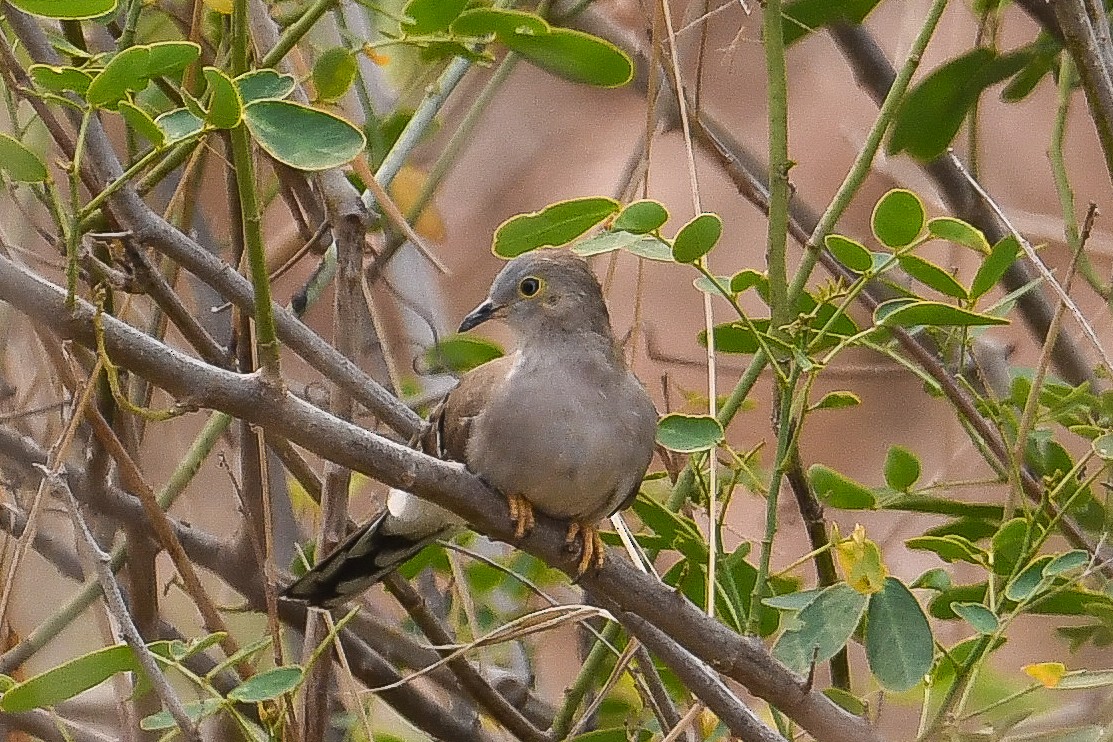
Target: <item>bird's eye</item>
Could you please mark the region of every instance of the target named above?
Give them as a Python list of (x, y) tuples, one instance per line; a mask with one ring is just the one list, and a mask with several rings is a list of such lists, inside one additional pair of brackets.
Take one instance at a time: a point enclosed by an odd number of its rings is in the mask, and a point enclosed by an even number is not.
[(520, 283), (518, 288), (521, 295), (528, 298), (536, 295), (541, 290), (542, 282), (538, 278), (531, 276), (523, 279)]

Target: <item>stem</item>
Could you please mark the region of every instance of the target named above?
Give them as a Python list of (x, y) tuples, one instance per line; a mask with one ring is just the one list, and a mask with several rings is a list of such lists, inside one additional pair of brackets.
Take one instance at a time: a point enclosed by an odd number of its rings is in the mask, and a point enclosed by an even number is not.
[(778, 442), (775, 468), (772, 473), (769, 491), (767, 497), (765, 533), (762, 541), (758, 569), (745, 630), (746, 635), (756, 635), (759, 629), (763, 610), (762, 600), (769, 595), (768, 584), (773, 540), (777, 530), (777, 510), (780, 486), (790, 462), (790, 452), (793, 445), (795, 424), (792, 418), (793, 391), (798, 377), (798, 371), (794, 369), (788, 384), (777, 392), (779, 405), (776, 422)]
[(767, 77), (769, 143), (768, 150), (769, 172), (769, 202), (766, 259), (769, 284), (769, 303), (771, 310), (770, 332), (776, 332), (791, 320), (791, 306), (789, 302), (786, 260), (788, 205), (790, 193), (788, 173), (792, 165), (788, 157), (787, 82), (781, 0), (765, 0), (763, 17), (763, 31)]

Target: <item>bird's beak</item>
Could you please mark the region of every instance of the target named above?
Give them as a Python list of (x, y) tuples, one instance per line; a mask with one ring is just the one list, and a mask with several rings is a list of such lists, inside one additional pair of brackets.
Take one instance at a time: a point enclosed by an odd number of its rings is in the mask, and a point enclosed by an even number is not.
[(482, 303), (465, 316), (460, 325), (458, 332), (463, 333), (479, 325), (496, 315), (499, 307), (489, 299)]

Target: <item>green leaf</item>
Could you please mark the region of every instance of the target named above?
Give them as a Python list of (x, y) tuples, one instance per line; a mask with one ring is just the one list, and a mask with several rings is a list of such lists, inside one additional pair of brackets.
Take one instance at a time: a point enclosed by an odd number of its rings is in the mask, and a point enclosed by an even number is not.
[[(221, 698), (206, 698), (201, 700), (187, 702), (183, 704), (187, 717), (196, 722), (214, 715), (224, 707), (226, 701)], [(168, 711), (161, 711), (146, 717), (140, 721), (140, 728), (146, 731), (153, 731), (173, 729), (177, 727), (177, 723)]]
[(518, 35), (544, 35), (551, 32), (551, 27), (546, 21), (535, 14), (526, 11), (490, 8), (475, 8), (462, 13), (451, 24), (452, 35), (482, 37), (493, 35), (503, 38)]
[(884, 509), (923, 513), (930, 513), (955, 517), (969, 517), (1000, 521), (1003, 508), (999, 505), (963, 502), (941, 498), (918, 495), (902, 495), (881, 503)]
[(876, 498), (872, 490), (840, 473), (820, 464), (815, 464), (808, 468), (808, 479), (817, 497), (825, 504), (842, 509), (857, 510), (876, 508)]
[(948, 563), (960, 561), (978, 565), (985, 565), (988, 561), (988, 554), (982, 549), (966, 539), (958, 535), (940, 536), (921, 536), (908, 539), (904, 544), (910, 549), (931, 551)]
[(1028, 533), (1028, 522), (1022, 518), (1013, 518), (998, 529), (991, 539), (991, 549), (993, 557), (993, 570), (995, 574), (1004, 576), (1012, 573), (1023, 552)]
[(1085, 689), (1113, 686), (1113, 671), (1107, 670), (1079, 670), (1066, 673), (1055, 687), (1059, 689)]
[(139, 666), (132, 649), (126, 643), (96, 650), (58, 665), (15, 685), (0, 697), (0, 710), (13, 713), (54, 706), (98, 685), (118, 672), (139, 672)]
[(236, 78), (235, 83), (244, 106), (257, 100), (268, 99), (283, 99), (292, 92), (296, 83), (292, 75), (281, 74), (271, 69), (262, 69), (245, 73)]
[(937, 265), (916, 255), (910, 253), (899, 255), (897, 259), (902, 269), (912, 277), (927, 286), (947, 296), (966, 300), (968, 293), (965, 288), (949, 273)]
[(990, 48), (980, 47), (946, 63), (929, 74), (907, 94), (894, 120), (888, 145), (889, 154), (894, 155), (904, 151), (921, 160), (930, 160), (942, 154), (954, 139), (970, 108), (986, 88), (1007, 78), (1019, 71), (1031, 56), (1031, 51), (1019, 51), (999, 56)]
[(682, 453), (692, 453), (709, 449), (717, 445), (723, 439), (724, 433), (722, 426), (715, 418), (707, 415), (687, 415), (674, 413), (665, 416), (658, 423), (656, 439), (659, 444), (670, 450)]
[(871, 225), (874, 235), (883, 244), (893, 249), (907, 246), (914, 242), (923, 230), (926, 215), (924, 207), (919, 197), (913, 192), (903, 189), (894, 189), (886, 193), (877, 203), (872, 214)]
[(824, 395), (819, 402), (809, 406), (808, 410), (833, 409), (839, 409), (857, 406), (861, 404), (861, 399), (857, 394), (847, 391), (833, 391)]
[(227, 696), (229, 700), (248, 703), (254, 703), (274, 699), (296, 688), (303, 678), (303, 670), (300, 666), (290, 665), (270, 669), (253, 676), (228, 692)]
[(1025, 567), (1023, 571), (1006, 585), (1005, 594), (1007, 598), (1016, 602), (1022, 602), (1032, 597), (1046, 585), (1044, 574), (1044, 568), (1052, 561), (1052, 557), (1045, 555), (1036, 559)]
[(862, 23), (875, 6), (879, 5), (880, 0), (839, 0), (835, 3), (830, 0), (795, 0), (784, 6), (782, 11), (784, 43), (787, 47), (816, 30), (836, 22), (844, 22), (851, 25), (856, 25)]
[(401, 33), (408, 35), (427, 35), (448, 29), (456, 18), (462, 13), (468, 4), (468, 0), (409, 0), (402, 9)]
[[(755, 331), (762, 333), (768, 331), (769, 319), (758, 319), (752, 321), (753, 329), (740, 322), (735, 322), (716, 325), (713, 330), (713, 336), (716, 350), (725, 353), (752, 354), (756, 352), (760, 346), (758, 337)], [(701, 345), (706, 345), (706, 332), (700, 332), (699, 337)]]
[(933, 659), (934, 647), (931, 629), (923, 610), (910, 591), (897, 578), (887, 577), (882, 591), (870, 596), (866, 628), (866, 653), (870, 668), (882, 687), (895, 692), (902, 692), (913, 687), (930, 671)]
[(830, 234), (824, 240), (826, 247), (838, 261), (851, 270), (860, 273), (870, 270), (873, 266), (873, 259), (871, 254), (865, 246), (858, 242), (842, 235)]
[(984, 256), (989, 254), (990, 247), (983, 232), (964, 221), (953, 217), (938, 217), (930, 220), (927, 225), (928, 232), (935, 237), (972, 249)]
[(603, 197), (588, 197), (554, 203), (537, 212), (517, 215), (503, 222), (496, 230), (492, 249), (495, 255), (509, 259), (541, 247), (565, 245), (575, 239), (613, 214), (619, 209), (618, 201)]
[(523, 57), (536, 66), (569, 81), (609, 88), (624, 86), (633, 78), (634, 66), (629, 56), (617, 46), (606, 40), (577, 30), (562, 28), (553, 28), (550, 33), (542, 35), (500, 34), (499, 39), (503, 44)]
[(913, 486), (921, 475), (921, 467), (919, 459), (911, 451), (899, 446), (891, 446), (888, 452), (884, 466), (884, 476), (889, 487), (896, 490), (907, 490)]
[(73, 67), (33, 64), (28, 70), (33, 80), (38, 87), (55, 92), (65, 92), (72, 91), (84, 97), (94, 76), (88, 72)]
[(117, 111), (125, 120), (130, 127), (138, 134), (154, 145), (156, 149), (162, 147), (165, 141), (165, 134), (146, 111), (125, 100), (118, 104)]
[(951, 605), (952, 610), (960, 617), (967, 621), (979, 634), (989, 635), (995, 632), (1000, 624), (994, 613), (979, 603), (967, 602), (956, 602)]
[(937, 536), (959, 535), (973, 543), (990, 537), (997, 532), (997, 523), (978, 518), (962, 517), (928, 529), (924, 531), (922, 535)]
[(630, 738), (627, 730), (624, 726), (604, 729), (599, 729), (572, 737), (568, 742), (628, 742)]
[(63, 20), (80, 20), (97, 18), (115, 10), (117, 6), (117, 0), (12, 0), (11, 5), (29, 14), (47, 18)]
[(758, 287), (759, 291), (763, 287), (767, 287), (768, 281), (764, 273), (751, 269), (744, 269), (732, 276), (730, 286), (732, 293), (739, 294), (752, 287)]
[(817, 588), (793, 592), (788, 594), (769, 597), (762, 600), (763, 604), (779, 610), (798, 611), (802, 609), (815, 600), (821, 590)]
[(243, 119), (243, 107), (237, 88), (230, 77), (220, 70), (214, 67), (205, 67), (203, 72), (212, 94), (206, 118), (206, 122), (213, 127), (219, 129), (230, 129), (236, 127)]
[(45, 165), (37, 155), (20, 142), (9, 135), (0, 133), (0, 171), (5, 173), (13, 180), (23, 182), (44, 182), (49, 175)]
[(703, 213), (695, 217), (681, 228), (674, 239), (672, 251), (674, 259), (680, 263), (694, 263), (707, 254), (717, 244), (722, 232), (722, 220), (718, 215), (710, 213)]
[(669, 217), (668, 211), (660, 202), (653, 200), (640, 200), (626, 206), (615, 219), (611, 229), (638, 234), (645, 234), (655, 231), (665, 224)]
[(732, 293), (730, 289), (730, 276), (714, 276), (710, 277), (702, 275), (693, 280), (693, 286), (698, 290), (712, 296), (721, 297), (725, 294), (729, 295)]
[(869, 708), (863, 700), (852, 694), (840, 688), (832, 686), (822, 689), (822, 693), (843, 709), (853, 715), (858, 716), (865, 717)]
[(899, 299), (882, 303), (875, 311), (875, 323), (879, 325), (904, 327), (927, 326), (984, 326), (1009, 324), (1009, 319), (971, 311), (940, 302), (928, 301), (907, 301)]
[(606, 253), (616, 250), (623, 250), (643, 258), (663, 262), (673, 263), (670, 246), (656, 237), (623, 231), (603, 232), (576, 243), (571, 248), (575, 254), (585, 257)]
[(363, 151), (366, 141), (361, 131), (346, 120), (327, 112), (286, 100), (258, 100), (244, 107), (244, 120), (254, 138), (265, 151), (277, 160), (296, 169), (310, 171), (323, 170), (344, 165)]
[(104, 68), (91, 81), (85, 97), (93, 107), (113, 108), (131, 92), (137, 92), (146, 88), (152, 78), (181, 71), (200, 57), (200, 46), (192, 42), (175, 42), (170, 41), (130, 47), (115, 55)]
[(448, 372), (459, 375), (490, 361), (504, 355), (502, 348), (494, 342), (469, 335), (456, 335), (441, 340), (426, 352), (425, 359), (427, 368), (422, 370), (434, 373)]
[(1108, 461), (1113, 460), (1113, 433), (1106, 433), (1094, 439), (1091, 443), (1092, 448), (1095, 454), (1104, 461)]
[(173, 143), (185, 140), (201, 133), (204, 127), (204, 122), (187, 109), (181, 108), (161, 114), (154, 121), (164, 134), (166, 143)]
[(1032, 51), (1032, 56), (1026, 64), (1003, 89), (1001, 99), (1007, 102), (1019, 102), (1028, 96), (1043, 78), (1058, 70), (1059, 66), (1059, 54), (1062, 48), (1061, 43), (1045, 31), (1041, 31), (1033, 42), (1026, 47)]
[(791, 669), (801, 673), (807, 672), (813, 662), (825, 662), (843, 648), (857, 627), (867, 603), (866, 597), (845, 583), (837, 583), (824, 589), (796, 615), (797, 624), (783, 633), (773, 648), (773, 655)]
[(1055, 577), (1065, 573), (1084, 568), (1090, 564), (1090, 556), (1086, 551), (1075, 549), (1057, 556), (1043, 568), (1043, 573), (1044, 577)]
[(933, 590), (941, 592), (952, 587), (952, 580), (948, 571), (941, 567), (937, 567), (928, 570), (923, 573), (912, 583), (911, 588), (916, 589), (920, 588)]
[(354, 54), (348, 49), (341, 47), (336, 47), (325, 52), (317, 59), (312, 72), (312, 79), (317, 91), (318, 100), (326, 102), (333, 102), (339, 99), (348, 91), (355, 79), (358, 71), (358, 65)]
[(993, 246), (988, 257), (983, 261), (972, 282), (970, 293), (971, 298), (977, 299), (992, 289), (1009, 268), (1015, 261), (1020, 250), (1020, 245), (1014, 236), (1009, 235)]

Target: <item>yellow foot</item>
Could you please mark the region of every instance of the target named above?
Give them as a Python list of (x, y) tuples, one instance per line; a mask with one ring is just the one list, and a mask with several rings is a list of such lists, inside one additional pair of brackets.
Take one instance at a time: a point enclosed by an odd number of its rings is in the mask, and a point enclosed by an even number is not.
[(581, 557), (577, 570), (577, 577), (582, 576), (589, 567), (601, 568), (605, 560), (605, 551), (603, 543), (594, 524), (577, 522), (569, 523), (565, 544), (570, 547), (579, 537), (581, 544)]
[(532, 506), (530, 502), (521, 495), (509, 495), (507, 497), (510, 513), (510, 517), (515, 526), (515, 539), (521, 539), (533, 529), (535, 522)]

